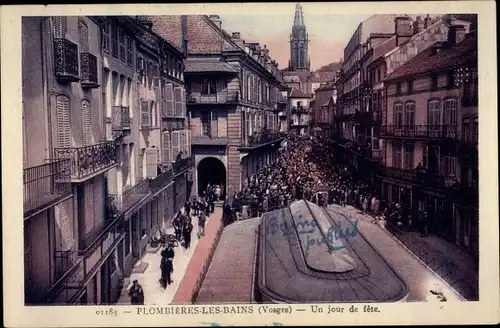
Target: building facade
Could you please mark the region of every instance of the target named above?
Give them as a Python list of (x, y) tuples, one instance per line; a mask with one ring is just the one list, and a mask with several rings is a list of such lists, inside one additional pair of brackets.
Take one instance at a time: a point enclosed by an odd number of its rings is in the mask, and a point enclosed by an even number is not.
[(298, 89), (292, 88), (289, 95), (288, 95), (290, 111), (290, 125), (289, 132), (300, 135), (309, 135), (311, 131), (312, 125), (312, 115), (313, 111), (310, 106), (311, 98), (307, 95), (303, 93)]
[(387, 99), (387, 114), (382, 124), (380, 137), (385, 140), (386, 164), (379, 173), (382, 196), (391, 201), (409, 204), (413, 210), (427, 210), (434, 219), (432, 227), (435, 233), (463, 247), (474, 254), (478, 255), (478, 154), (477, 150), (478, 134), (477, 69), (477, 38), (474, 33), (466, 34), (463, 26), (450, 26), (448, 42), (436, 43), (394, 71), (384, 80)]
[(182, 47), (183, 32), (189, 42), (185, 43), (187, 56), (185, 68), (186, 96), (187, 111), (189, 116), (192, 140), (192, 150), (196, 167), (192, 195), (201, 195), (209, 183), (220, 185), (223, 192), (223, 197), (231, 198), (241, 187), (246, 178), (275, 159), (280, 139), (278, 120), (278, 112), (286, 112), (286, 105), (278, 105), (286, 102), (279, 96), (283, 87), (278, 78), (277, 64), (269, 55), (269, 49), (256, 43), (245, 42), (239, 32), (227, 33), (222, 27), (222, 22), (219, 16), (190, 15), (183, 18), (176, 16), (156, 16), (152, 18), (156, 30), (177, 45)]
[(327, 138), (331, 137), (333, 132), (333, 125), (335, 106), (335, 101), (337, 96), (335, 87), (333, 83), (329, 83), (319, 87), (315, 91), (315, 99), (310, 103), (314, 103), (311, 106), (313, 110), (314, 125), (313, 130), (315, 135), (320, 136)]
[(151, 30), (151, 22), (140, 17), (120, 16), (69, 17), (32, 17), (23, 19), (23, 100), (23, 136), (25, 229), (25, 276), (26, 304), (112, 304), (119, 298), (125, 278), (134, 270), (144, 271), (147, 265), (140, 261), (151, 237), (158, 229), (169, 226), (175, 212), (183, 206), (190, 192), (189, 168), (194, 165), (190, 147), (190, 136), (184, 101), (183, 74), (185, 55)]

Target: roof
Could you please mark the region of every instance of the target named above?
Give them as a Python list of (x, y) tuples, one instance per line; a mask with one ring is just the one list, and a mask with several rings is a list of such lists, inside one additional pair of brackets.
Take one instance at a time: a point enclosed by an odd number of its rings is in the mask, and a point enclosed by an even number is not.
[[(263, 215), (259, 233), (257, 285), (263, 300), (267, 302), (300, 303), (329, 302), (393, 302), (403, 300), (408, 294), (409, 290), (407, 284), (358, 230), (358, 223), (332, 208), (325, 209), (307, 201), (299, 200), (286, 207)], [(316, 241), (313, 245), (310, 240)]]
[(396, 40), (397, 38), (395, 34), (394, 36), (386, 40), (377, 46), (377, 47), (373, 48), (372, 61), (374, 61), (379, 58), (383, 56), (388, 52), (396, 47)]
[(387, 81), (430, 72), (456, 67), (475, 59), (477, 62), (477, 37), (473, 34), (468, 34), (462, 42), (451, 47), (444, 46), (440, 51), (436, 53), (435, 50), (440, 45), (434, 45), (417, 55), (411, 60), (407, 62), (389, 75), (384, 81)]
[(316, 89), (315, 93), (316, 101), (313, 107), (316, 111), (317, 110), (323, 106), (328, 105), (329, 101), (329, 100), (333, 95), (333, 88), (328, 88), (330, 89)]
[(310, 97), (306, 95), (298, 89), (294, 87), (292, 87), (292, 89), (290, 93), (289, 98), (310, 98)]
[(190, 73), (213, 72), (220, 72), (233, 73), (237, 73), (238, 71), (228, 64), (222, 61), (218, 58), (187, 58), (185, 66), (185, 73)]

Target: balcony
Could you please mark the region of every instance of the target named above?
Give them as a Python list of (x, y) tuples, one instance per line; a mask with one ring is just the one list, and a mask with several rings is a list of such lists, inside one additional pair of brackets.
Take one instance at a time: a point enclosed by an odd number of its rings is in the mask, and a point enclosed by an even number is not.
[(264, 131), (247, 137), (247, 139), (242, 142), (241, 148), (246, 149), (250, 149), (259, 147), (265, 145), (280, 141), (287, 135), (281, 132), (276, 132)]
[(88, 282), (95, 273), (104, 263), (118, 245), (125, 235), (122, 223), (122, 218), (117, 218), (107, 222), (105, 226), (94, 234), (85, 244), (85, 246), (82, 250), (74, 251), (57, 251), (55, 255), (56, 264), (56, 276), (58, 279), (46, 294), (46, 303), (59, 304), (67, 305), (76, 303), (85, 290)]
[(302, 106), (293, 106), (291, 109), (291, 113), (294, 114), (305, 114), (309, 113), (309, 108)]
[(144, 179), (132, 187), (127, 189), (121, 194), (115, 193), (116, 194), (110, 193), (108, 196), (108, 212), (110, 217), (118, 217), (125, 212), (137, 204), (143, 199), (150, 194), (150, 179)]
[(176, 176), (187, 170), (189, 168), (195, 165), (195, 159), (193, 155), (190, 156), (179, 160), (178, 160), (173, 163), (173, 172), (174, 176)]
[(203, 135), (205, 136), (193, 136), (191, 142), (192, 145), (203, 146), (227, 146), (230, 140), (226, 137), (215, 137), (209, 136)]
[(48, 207), (72, 193), (70, 175), (70, 159), (64, 159), (62, 160), (57, 160), (44, 164), (24, 169), (23, 175), (24, 193), (24, 217), (26, 218), (35, 213)]
[(431, 173), (427, 173), (414, 170), (402, 169), (390, 167), (381, 167), (379, 173), (380, 177), (390, 178), (390, 179), (402, 181), (413, 184), (432, 188), (437, 189), (442, 189), (448, 186), (449, 184), (447, 180), (444, 176), (436, 174)]
[(443, 139), (457, 139), (457, 125), (386, 125), (381, 126), (380, 136), (383, 138), (407, 138), (428, 140)]
[(81, 84), (83, 88), (99, 88), (98, 79), (98, 72), (97, 57), (89, 52), (82, 52), (80, 55), (80, 61), (81, 67), (80, 65), (81, 75)]
[(78, 82), (80, 79), (79, 75), (78, 58), (78, 45), (72, 42), (67, 39), (61, 38), (55, 38), (54, 41), (54, 60), (55, 74), (56, 78), (62, 81), (71, 82)]
[(173, 168), (172, 170), (171, 168), (166, 171), (162, 173), (155, 178), (149, 180), (150, 184), (150, 188), (153, 193), (161, 189), (170, 183), (173, 179)]
[(239, 91), (222, 91), (224, 92), (219, 92), (215, 94), (211, 94), (191, 93), (187, 94), (187, 104), (193, 105), (194, 104), (234, 104), (238, 102), (239, 98)]
[(70, 159), (71, 182), (78, 183), (104, 172), (117, 165), (116, 158), (116, 150), (114, 141), (110, 141), (88, 146), (67, 148), (55, 148), (55, 157), (58, 159)]
[(131, 122), (130, 111), (129, 107), (119, 106), (113, 106), (112, 111), (112, 131), (119, 131), (130, 130), (131, 126)]

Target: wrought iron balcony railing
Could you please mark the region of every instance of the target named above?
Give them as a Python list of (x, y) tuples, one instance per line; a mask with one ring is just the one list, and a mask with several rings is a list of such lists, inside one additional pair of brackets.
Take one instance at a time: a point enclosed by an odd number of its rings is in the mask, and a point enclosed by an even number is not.
[(108, 196), (108, 212), (110, 217), (117, 217), (135, 205), (150, 194), (150, 183), (149, 179), (144, 179), (132, 187), (125, 190), (123, 193), (119, 194), (115, 193), (116, 194), (110, 193)]
[(76, 82), (80, 80), (78, 62), (78, 45), (64, 38), (55, 38), (54, 41), (54, 59), (55, 75), (57, 79), (66, 81), (71, 82)]
[(298, 113), (296, 114), (303, 113), (309, 113), (309, 108), (308, 108), (304, 106), (293, 106), (291, 109), (291, 113), (293, 114)]
[(191, 156), (183, 158), (173, 163), (173, 175), (177, 175), (181, 173), (191, 167), (195, 165), (195, 159), (193, 155), (191, 155)]
[(263, 131), (265, 132), (258, 133), (247, 137), (247, 140), (242, 141), (242, 148), (255, 148), (263, 145), (282, 140), (282, 139), (287, 135), (281, 132), (277, 132)]
[(381, 137), (411, 138), (434, 139), (457, 139), (457, 125), (382, 125), (380, 133)]
[(112, 130), (115, 131), (130, 130), (131, 126), (131, 122), (130, 111), (129, 107), (119, 106), (113, 106), (112, 111)]
[(224, 92), (219, 92), (215, 94), (209, 94), (193, 93), (187, 94), (187, 104), (216, 104), (237, 103), (239, 99), (239, 91), (222, 91)]
[(70, 159), (63, 159), (61, 160), (54, 160), (48, 163), (24, 169), (23, 175), (24, 193), (24, 216), (26, 217), (52, 204), (68, 195), (72, 192), (71, 188), (70, 171)]
[(416, 184), (437, 189), (441, 189), (448, 186), (446, 177), (441, 175), (415, 170), (403, 169), (391, 167), (380, 167), (379, 174), (384, 177)]
[(155, 178), (154, 179), (150, 179), (150, 187), (153, 192), (155, 192), (159, 190), (171, 182), (173, 178), (173, 170), (174, 169), (170, 168), (169, 169), (159, 175)]
[(95, 88), (99, 87), (98, 80), (98, 70), (97, 57), (89, 52), (81, 52), (80, 55), (80, 63), (81, 79), (81, 83), (82, 87), (87, 88)]
[(71, 176), (72, 182), (80, 182), (94, 175), (107, 170), (116, 165), (116, 150), (114, 141), (110, 141), (88, 146), (67, 148), (55, 148), (55, 157), (58, 159), (70, 159)]

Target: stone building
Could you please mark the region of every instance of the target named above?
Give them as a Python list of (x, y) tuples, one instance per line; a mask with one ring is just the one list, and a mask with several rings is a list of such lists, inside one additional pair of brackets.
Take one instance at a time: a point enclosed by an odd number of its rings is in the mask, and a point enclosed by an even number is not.
[(380, 137), (385, 140), (386, 166), (381, 168), (379, 174), (382, 184), (382, 195), (390, 201), (408, 203), (413, 210), (425, 209), (433, 214), (434, 220), (432, 227), (435, 233), (465, 248), (474, 254), (478, 255), (478, 100), (477, 77), (477, 37), (475, 33), (466, 34), (463, 26), (450, 26), (447, 41), (436, 43), (390, 73), (384, 80), (387, 101), (385, 118), (382, 123)]
[(300, 135), (309, 135), (311, 131), (312, 115), (312, 111), (310, 105), (311, 98), (296, 88), (292, 88), (289, 95), (288, 95), (290, 111), (290, 123), (289, 132)]
[(327, 138), (332, 136), (333, 130), (334, 117), (336, 94), (336, 89), (334, 83), (329, 83), (321, 86), (315, 90), (315, 97), (313, 101), (311, 101), (312, 105), (311, 106), (313, 111), (314, 123), (314, 134), (320, 136)]
[[(145, 270), (145, 265), (140, 262), (150, 238), (158, 229), (169, 225), (174, 213), (183, 206), (190, 191), (186, 172), (194, 163), (190, 153), (190, 140), (183, 99), (183, 63), (185, 55), (152, 31), (150, 22), (139, 17), (117, 16), (69, 17), (23, 18), (23, 135), (25, 226), (25, 280), (27, 304), (111, 304), (119, 297), (125, 278), (134, 270)], [(177, 135), (173, 145), (165, 135)]]
[(279, 103), (285, 101), (278, 96), (283, 88), (278, 78), (277, 64), (269, 55), (269, 49), (254, 42), (245, 42), (239, 32), (228, 33), (222, 27), (222, 22), (219, 16), (188, 15), (184, 18), (180, 16), (151, 16), (156, 31), (178, 46), (182, 46), (182, 33), (185, 33), (187, 60), (185, 66), (186, 102), (191, 124), (192, 150), (197, 168), (194, 177), (193, 195), (201, 195), (208, 183), (221, 185), (224, 195), (230, 198), (240, 189), (246, 177), (250, 176), (260, 168), (270, 163), (276, 157), (280, 138), (278, 121)]

